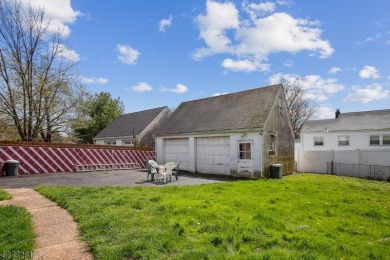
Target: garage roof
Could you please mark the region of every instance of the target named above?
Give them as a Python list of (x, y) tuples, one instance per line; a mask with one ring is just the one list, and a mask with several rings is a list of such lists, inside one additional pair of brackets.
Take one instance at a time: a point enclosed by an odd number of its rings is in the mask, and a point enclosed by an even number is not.
[(263, 128), (273, 105), (279, 93), (282, 89), (282, 84), (249, 90), (191, 101), (181, 103), (177, 109), (172, 114), (158, 135), (168, 135), (188, 133), (211, 132), (233, 130), (237, 130)]

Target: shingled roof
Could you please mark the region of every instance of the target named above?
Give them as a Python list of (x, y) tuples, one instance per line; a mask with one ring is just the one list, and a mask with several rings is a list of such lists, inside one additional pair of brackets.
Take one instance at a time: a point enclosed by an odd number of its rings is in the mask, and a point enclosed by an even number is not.
[(238, 130), (262, 128), (265, 124), (273, 104), (282, 86), (281, 84), (244, 91), (236, 93), (228, 94), (191, 101), (181, 103), (177, 109), (173, 112), (168, 121), (159, 133), (159, 135), (168, 135), (188, 133), (213, 132), (219, 131)]
[(169, 108), (165, 107), (161, 107), (142, 111), (131, 113), (121, 115), (114, 120), (105, 128), (97, 135), (96, 134), (95, 138), (105, 138), (118, 137), (133, 136), (133, 126), (134, 128), (134, 135), (139, 135), (163, 110)]
[(359, 112), (341, 113), (338, 118), (333, 119), (321, 120), (311, 120), (306, 122), (303, 127), (301, 132), (304, 133), (313, 132), (336, 131), (351, 131), (374, 130), (390, 130), (390, 109), (386, 110), (379, 110)]

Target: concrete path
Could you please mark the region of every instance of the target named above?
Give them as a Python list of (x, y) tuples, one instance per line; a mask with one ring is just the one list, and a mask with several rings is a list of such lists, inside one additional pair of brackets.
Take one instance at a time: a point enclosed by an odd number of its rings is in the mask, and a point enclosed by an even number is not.
[(33, 254), (33, 259), (45, 260), (58, 259), (77, 259), (84, 260), (93, 259), (92, 255), (89, 251), (87, 246), (80, 238), (77, 226), (72, 217), (67, 211), (61, 208), (56, 204), (32, 189), (4, 189), (13, 196), (13, 200), (1, 201), (0, 205), (15, 205), (24, 207), (32, 214), (34, 228), (37, 235), (35, 250)]

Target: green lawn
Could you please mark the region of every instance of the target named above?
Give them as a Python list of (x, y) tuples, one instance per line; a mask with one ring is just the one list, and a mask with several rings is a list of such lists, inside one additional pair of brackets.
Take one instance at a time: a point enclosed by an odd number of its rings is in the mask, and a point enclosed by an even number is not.
[[(34, 248), (35, 240), (35, 235), (33, 230), (31, 214), (24, 208), (13, 206), (0, 206), (0, 259), (28, 259), (27, 256), (32, 256), (32, 252)], [(0, 200), (10, 199), (12, 197), (3, 190), (0, 189)]]
[(7, 200), (12, 198), (10, 194), (5, 191), (1, 189), (0, 190), (0, 201), (3, 200)]
[(78, 223), (84, 239), (88, 243), (97, 259), (268, 259), (390, 259), (390, 183), (340, 177), (306, 174), (287, 176), (280, 180), (253, 180), (195, 186), (180, 187), (172, 186), (147, 188), (143, 187), (127, 188), (116, 188), (112, 187), (94, 188), (42, 187), (37, 190), (70, 211)]

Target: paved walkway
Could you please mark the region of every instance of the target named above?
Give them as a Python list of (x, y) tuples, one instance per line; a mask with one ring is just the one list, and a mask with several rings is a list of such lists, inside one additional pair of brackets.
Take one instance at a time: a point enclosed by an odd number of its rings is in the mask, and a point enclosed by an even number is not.
[(45, 260), (58, 259), (77, 259), (84, 260), (93, 259), (93, 257), (90, 253), (87, 246), (80, 238), (77, 226), (72, 217), (67, 211), (61, 208), (56, 204), (32, 189), (7, 189), (5, 190), (13, 196), (13, 200), (1, 201), (0, 205), (15, 205), (24, 207), (32, 214), (34, 228), (37, 235), (36, 245), (35, 250), (33, 255), (33, 259)]

